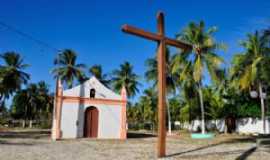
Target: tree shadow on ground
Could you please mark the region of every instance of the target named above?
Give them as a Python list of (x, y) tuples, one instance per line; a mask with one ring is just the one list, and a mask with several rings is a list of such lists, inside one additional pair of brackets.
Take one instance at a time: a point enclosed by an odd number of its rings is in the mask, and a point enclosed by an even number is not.
[[(0, 138), (25, 138), (34, 139), (49, 138), (50, 134), (50, 131), (46, 130), (42, 130), (44, 131), (37, 130), (39, 131), (8, 131), (0, 132)], [(156, 135), (155, 134), (147, 133), (129, 132), (128, 131), (127, 138), (147, 138), (156, 137)]]
[[(256, 137), (250, 136), (252, 137), (242, 138), (235, 138), (228, 140), (217, 143), (212, 144), (204, 146), (190, 150), (185, 151), (172, 154), (165, 156), (169, 158), (172, 157), (180, 156), (184, 158), (185, 157), (189, 158), (193, 158), (197, 157), (202, 156), (217, 155), (215, 154), (221, 155), (234, 154), (238, 154), (244, 152), (242, 157), (248, 156), (256, 150), (256, 148), (253, 152), (253, 150), (249, 151), (249, 150), (245, 152), (245, 150), (225, 151), (227, 152), (215, 152), (203, 154), (187, 155), (182, 155), (184, 154), (198, 151), (206, 149), (213, 147), (215, 147), (219, 145), (226, 144), (243, 143), (248, 143), (252, 142), (255, 143), (256, 141)], [(244, 160), (242, 159), (237, 159), (240, 160)]]
[(127, 138), (131, 139), (142, 138), (149, 138), (156, 137), (156, 135), (149, 133), (144, 133), (132, 132), (128, 132), (127, 134)]
[(48, 138), (50, 134), (50, 131), (46, 130), (42, 131), (38, 130), (40, 131), (10, 131), (0, 132), (0, 138), (24, 138), (35, 139)]
[(15, 146), (30, 146), (35, 145), (31, 143), (19, 142), (11, 142), (0, 140), (0, 147), (2, 145)]
[(244, 160), (254, 152), (256, 151), (257, 147), (253, 147), (247, 150), (239, 156), (235, 159), (237, 160)]

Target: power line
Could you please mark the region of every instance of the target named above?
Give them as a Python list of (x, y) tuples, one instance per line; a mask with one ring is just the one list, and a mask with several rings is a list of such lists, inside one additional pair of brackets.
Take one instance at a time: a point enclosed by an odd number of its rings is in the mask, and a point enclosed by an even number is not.
[(61, 50), (56, 48), (57, 47), (52, 46), (49, 44), (45, 42), (38, 39), (37, 39), (31, 35), (21, 31), (18, 29), (1, 21), (0, 20), (0, 25), (3, 26), (9, 30), (21, 36), (34, 42), (42, 46), (50, 49), (54, 51), (58, 52)]

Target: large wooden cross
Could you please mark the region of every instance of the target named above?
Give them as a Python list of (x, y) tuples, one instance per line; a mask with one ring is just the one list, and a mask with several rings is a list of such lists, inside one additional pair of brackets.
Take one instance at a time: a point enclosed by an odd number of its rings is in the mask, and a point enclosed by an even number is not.
[(157, 16), (157, 26), (158, 32), (157, 34), (149, 32), (127, 25), (123, 25), (122, 30), (124, 32), (145, 38), (150, 40), (155, 41), (158, 43), (158, 51), (157, 55), (158, 67), (158, 134), (157, 155), (159, 157), (164, 157), (166, 154), (166, 116), (165, 112), (166, 110), (166, 61), (165, 59), (166, 45), (170, 45), (179, 48), (186, 50), (187, 49), (191, 49), (192, 46), (191, 46), (180, 41), (175, 40), (168, 38), (165, 35), (164, 22), (164, 14), (160, 11)]

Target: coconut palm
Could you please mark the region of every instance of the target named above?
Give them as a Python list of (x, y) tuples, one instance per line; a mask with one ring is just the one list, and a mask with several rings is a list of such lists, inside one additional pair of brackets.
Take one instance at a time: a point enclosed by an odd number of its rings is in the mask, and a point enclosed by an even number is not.
[(24, 89), (17, 92), (16, 93), (13, 99), (11, 107), (13, 117), (19, 119), (23, 118), (24, 120), (24, 125), (26, 120), (30, 120), (30, 128), (31, 126), (31, 121), (35, 119), (36, 120), (51, 120), (48, 118), (50, 118), (53, 106), (53, 100), (50, 95), (48, 85), (43, 81), (41, 81), (36, 84), (32, 83), (30, 84)]
[(38, 102), (38, 106), (39, 118), (47, 119), (51, 117), (53, 107), (53, 96), (50, 94), (49, 89), (49, 85), (45, 83), (47, 82), (41, 81), (36, 84), (37, 88)]
[(149, 122), (150, 121), (154, 124), (156, 124), (157, 120), (157, 116), (156, 112), (157, 108), (157, 92), (156, 88), (151, 87), (146, 89), (145, 89), (142, 96), (140, 98), (140, 107), (142, 115), (144, 122), (147, 121)]
[(268, 81), (267, 77), (269, 74), (269, 69), (265, 68), (269, 66), (270, 55), (270, 51), (267, 46), (269, 42), (268, 39), (257, 31), (253, 34), (248, 34), (246, 40), (241, 42), (241, 46), (245, 49), (244, 54), (236, 54), (233, 59), (231, 71), (231, 76), (233, 80), (233, 84), (243, 90), (248, 89), (252, 87), (258, 88), (261, 105), (261, 118), (263, 121), (263, 131), (265, 134), (265, 110), (263, 94), (263, 87)]
[(119, 92), (120, 92), (122, 87), (124, 86), (126, 88), (127, 94), (128, 97), (132, 97), (138, 92), (139, 92), (138, 86), (141, 84), (138, 82), (139, 76), (133, 72), (133, 66), (128, 62), (124, 62), (124, 63), (120, 65), (120, 69), (117, 69), (113, 71), (112, 76), (112, 85), (115, 90)]
[(191, 62), (187, 62), (183, 60), (185, 59), (180, 60), (182, 55), (183, 54), (179, 54), (174, 57), (173, 62), (173, 72), (178, 72), (180, 73), (178, 82), (180, 86), (181, 91), (180, 92), (180, 102), (182, 107), (180, 111), (180, 120), (183, 121), (190, 121), (193, 119), (197, 118), (198, 113), (200, 113), (197, 108), (198, 108), (199, 102), (197, 89), (196, 84), (196, 82), (194, 81)]
[(30, 110), (28, 105), (27, 104), (28, 101), (27, 92), (24, 88), (23, 90), (17, 91), (12, 100), (11, 109), (11, 114), (13, 118), (18, 119), (24, 119), (22, 126), (23, 127), (25, 127), (25, 123), (28, 118), (27, 118), (29, 115), (29, 110)]
[[(174, 95), (176, 93), (177, 83), (177, 72), (172, 73), (172, 59), (173, 59), (168, 48), (166, 48), (166, 56), (165, 54), (166, 62), (166, 81), (167, 93), (170, 94)], [(146, 60), (147, 72), (146, 70), (145, 76), (147, 81), (151, 81), (154, 82), (154, 86), (156, 87), (157, 83), (157, 76), (158, 72), (157, 65), (157, 59), (155, 56), (154, 58), (150, 58)], [(167, 97), (166, 99), (167, 106), (168, 122), (168, 129), (170, 135), (171, 133), (171, 117), (170, 108)]]
[(32, 120), (37, 116), (38, 104), (38, 95), (37, 93), (38, 89), (36, 85), (37, 84), (29, 84), (26, 89), (21, 90), (17, 92), (13, 99), (12, 108), (12, 114), (13, 114), (15, 118), (23, 118), (24, 120), (23, 127), (25, 127), (25, 124), (27, 120), (33, 121)]
[(73, 85), (75, 79), (77, 79), (77, 81), (81, 81), (84, 79), (85, 75), (83, 71), (83, 70), (85, 67), (85, 65), (83, 64), (77, 64), (76, 59), (77, 61), (77, 53), (70, 49), (66, 49), (61, 52), (61, 53), (57, 55), (56, 59), (54, 60), (54, 64), (57, 66), (52, 70), (52, 74), (53, 72), (55, 78), (59, 77), (68, 87), (69, 88), (71, 88)]
[(21, 89), (21, 87), (23, 84), (27, 84), (27, 82), (30, 78), (30, 75), (24, 72), (25, 69), (29, 66), (28, 64), (24, 64), (23, 59), (18, 53), (14, 52), (7, 52), (5, 53), (0, 55), (0, 58), (3, 60), (4, 64), (0, 66), (0, 103), (3, 104), (5, 99), (7, 98), (15, 92)]
[(129, 124), (135, 124), (139, 122), (143, 119), (139, 109), (140, 107), (139, 108), (140, 104), (138, 103), (133, 104), (135, 105), (127, 105), (127, 120)]
[[(216, 54), (217, 49), (224, 48), (224, 45), (216, 43), (213, 37), (213, 33), (217, 31), (216, 27), (211, 27), (207, 30), (204, 23), (205, 22), (201, 21), (198, 24), (193, 22), (189, 23), (187, 27), (179, 34), (177, 35), (177, 39), (183, 41), (192, 45), (193, 46), (191, 50), (187, 50), (181, 53), (182, 55), (178, 57), (174, 64), (176, 69), (182, 66), (183, 69), (180, 74), (185, 75), (186, 71), (191, 69), (192, 74), (192, 78), (195, 82), (198, 90), (200, 103), (202, 124), (201, 122), (202, 133), (205, 133), (205, 119), (203, 95), (202, 89), (203, 85), (202, 83), (204, 71), (207, 70), (213, 82), (217, 82), (219, 79), (216, 73), (220, 65), (223, 61), (221, 57)], [(184, 64), (181, 62), (185, 62)]]
[(107, 79), (108, 75), (107, 74), (103, 74), (102, 66), (100, 65), (93, 65), (93, 66), (89, 68), (89, 70), (90, 74), (96, 77), (100, 82), (106, 86), (108, 86), (110, 82), (111, 81)]

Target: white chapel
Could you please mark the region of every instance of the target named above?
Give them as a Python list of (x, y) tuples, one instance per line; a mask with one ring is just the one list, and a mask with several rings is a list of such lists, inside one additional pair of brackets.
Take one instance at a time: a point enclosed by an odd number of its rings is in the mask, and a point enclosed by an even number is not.
[(115, 93), (111, 90), (105, 86), (97, 79), (97, 78), (93, 77), (81, 84), (71, 89), (63, 90), (60, 80), (58, 80), (56, 88), (56, 94), (54, 106), (53, 120), (52, 133), (52, 139), (55, 140), (60, 139), (89, 137), (90, 138), (101, 138), (122, 139), (126, 139), (126, 106), (127, 102), (126, 91), (124, 87), (122, 88), (121, 95)]

